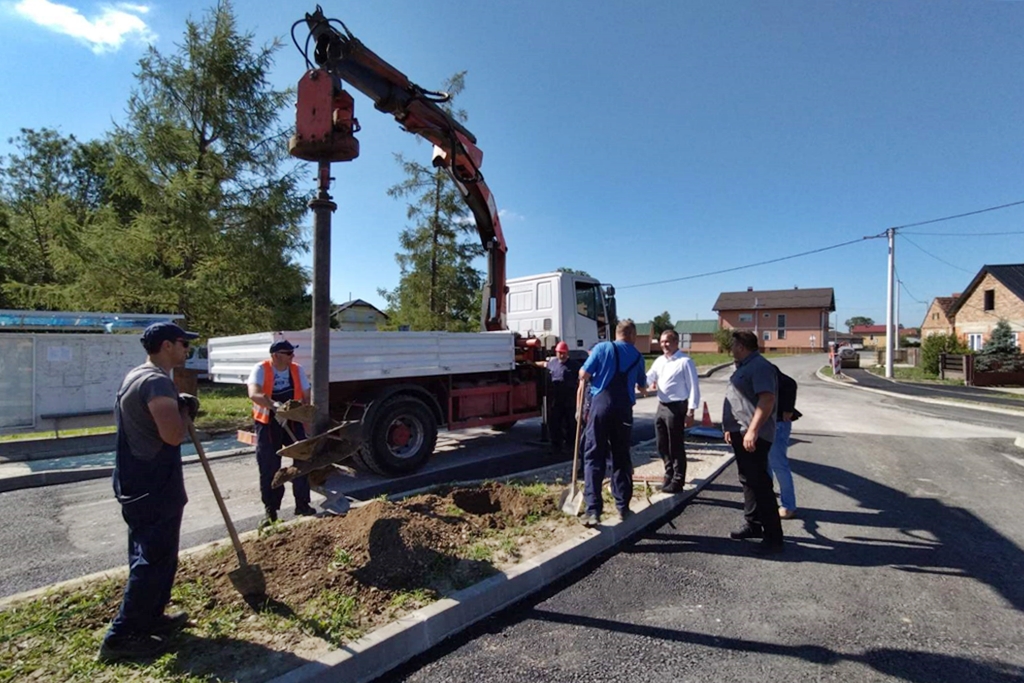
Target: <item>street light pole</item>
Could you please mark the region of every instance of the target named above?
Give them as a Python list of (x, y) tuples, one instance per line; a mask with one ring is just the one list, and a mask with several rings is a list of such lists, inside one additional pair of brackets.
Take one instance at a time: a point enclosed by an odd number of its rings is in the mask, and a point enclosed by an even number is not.
[(894, 298), (894, 288), (895, 266), (894, 246), (895, 228), (889, 228), (886, 232), (888, 240), (888, 262), (886, 316), (886, 331), (885, 378), (893, 379), (893, 326), (894, 312), (893, 308)]

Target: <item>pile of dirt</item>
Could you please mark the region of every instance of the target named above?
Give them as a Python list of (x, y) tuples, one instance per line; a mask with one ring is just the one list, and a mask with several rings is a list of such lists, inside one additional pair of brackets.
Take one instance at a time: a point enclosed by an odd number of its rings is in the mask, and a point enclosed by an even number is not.
[[(473, 488), (460, 488), (412, 497), (399, 502), (376, 500), (350, 511), (344, 517), (326, 517), (288, 526), (266, 536), (244, 542), (249, 563), (261, 565), (267, 580), (267, 596), (295, 611), (327, 590), (354, 596), (364, 616), (384, 614), (398, 592), (424, 591), (438, 596), (473, 583), (496, 571), (492, 563), (463, 556), (467, 547), (490, 531), (521, 526), (530, 521), (559, 514), (553, 495), (528, 495), (518, 488), (495, 483)], [(218, 553), (185, 560), (179, 570), (177, 582), (202, 580), (216, 603), (242, 602), (227, 576), (235, 566), (233, 554)]]

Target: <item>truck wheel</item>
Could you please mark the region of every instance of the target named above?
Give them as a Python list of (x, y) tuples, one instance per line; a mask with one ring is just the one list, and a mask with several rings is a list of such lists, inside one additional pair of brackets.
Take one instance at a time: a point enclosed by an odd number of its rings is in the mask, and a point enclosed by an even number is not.
[(386, 476), (399, 476), (409, 474), (419, 469), (433, 453), (437, 438), (437, 423), (433, 412), (419, 399), (409, 396), (402, 396), (390, 400), (381, 407), (373, 418), (368, 441), (361, 450), (357, 459), (373, 472)]
[(518, 421), (514, 420), (506, 423), (496, 424), (492, 424), (490, 428), (494, 431), (503, 432), (507, 432), (513, 428)]

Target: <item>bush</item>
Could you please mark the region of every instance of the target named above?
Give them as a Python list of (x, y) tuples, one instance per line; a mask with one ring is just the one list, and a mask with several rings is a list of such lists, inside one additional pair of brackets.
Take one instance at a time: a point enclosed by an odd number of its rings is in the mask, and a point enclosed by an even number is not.
[(923, 339), (921, 345), (921, 365), (924, 372), (933, 375), (939, 375), (939, 357), (942, 353), (953, 354), (964, 354), (968, 352), (967, 348), (954, 334), (934, 334)]

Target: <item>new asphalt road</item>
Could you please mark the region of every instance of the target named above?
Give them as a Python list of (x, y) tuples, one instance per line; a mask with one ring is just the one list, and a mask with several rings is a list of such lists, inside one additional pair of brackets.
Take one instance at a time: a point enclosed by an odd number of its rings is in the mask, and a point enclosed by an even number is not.
[(807, 416), (796, 424), (790, 452), (796, 483), (800, 518), (786, 522), (786, 553), (773, 559), (752, 556), (750, 542), (731, 541), (726, 534), (741, 522), (741, 494), (733, 465), (677, 515), (613, 554), (594, 562), (537, 598), (501, 614), (387, 676), (388, 681), (428, 682), (482, 680), (494, 682), (559, 681), (893, 681), (936, 682), (1024, 681), (1024, 495), (1024, 451), (1013, 446), (1013, 436), (1024, 431), (1021, 418), (929, 405), (927, 415), (912, 403), (812, 381), (812, 359), (782, 359), (778, 364), (801, 381), (799, 407)]

